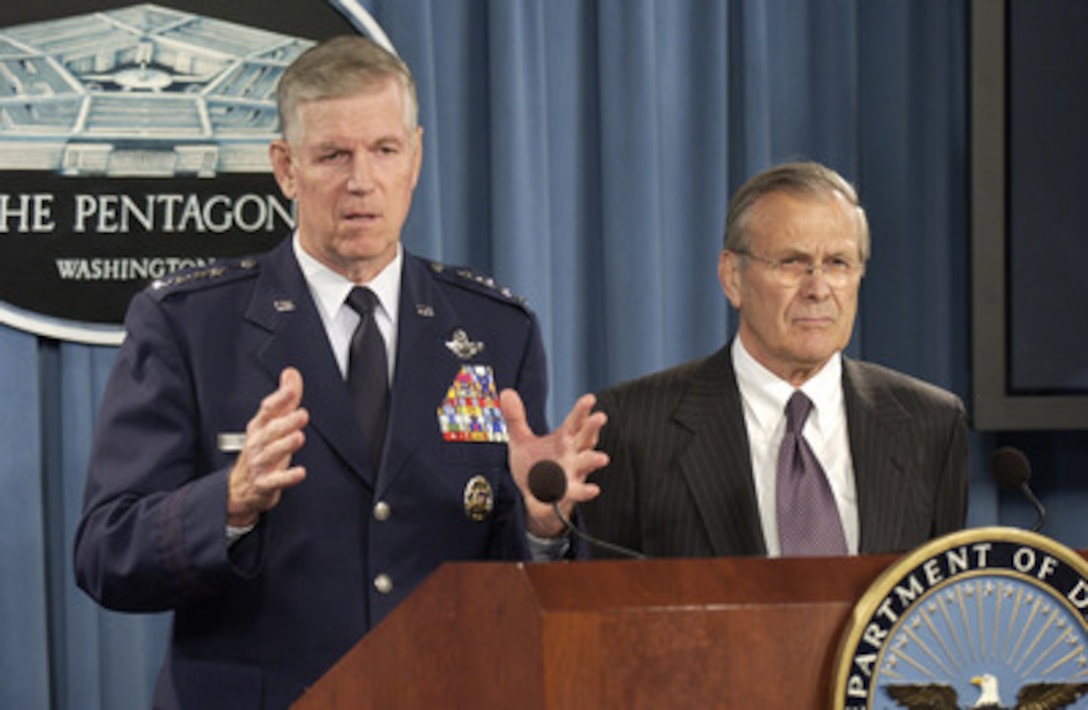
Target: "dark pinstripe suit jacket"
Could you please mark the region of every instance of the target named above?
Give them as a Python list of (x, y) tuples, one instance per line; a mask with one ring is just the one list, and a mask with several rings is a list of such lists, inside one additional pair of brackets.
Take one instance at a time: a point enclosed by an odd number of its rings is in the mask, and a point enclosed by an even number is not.
[[(610, 464), (592, 477), (603, 488), (600, 497), (580, 510), (589, 533), (658, 558), (767, 554), (761, 527), (742, 405), (728, 345), (711, 356), (610, 388), (599, 394), (599, 407), (609, 415), (598, 448), (610, 454)], [(965, 411), (958, 397), (929, 384), (876, 365), (843, 358), (843, 387), (859, 509), (861, 553), (904, 552), (936, 536), (964, 527), (968, 476)]]

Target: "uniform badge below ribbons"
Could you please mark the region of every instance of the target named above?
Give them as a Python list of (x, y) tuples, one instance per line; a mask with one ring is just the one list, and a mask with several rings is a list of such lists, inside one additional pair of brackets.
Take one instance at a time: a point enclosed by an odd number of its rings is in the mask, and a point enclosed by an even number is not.
[(454, 442), (483, 442), (504, 443), (508, 441), (507, 425), (501, 413), (492, 368), (485, 365), (463, 365), (448, 390), (445, 398), (437, 411), (438, 423), (444, 440)]
[(482, 522), (489, 516), (494, 507), (494, 495), (491, 485), (484, 476), (476, 475), (466, 485), (463, 495), (465, 515), (475, 522)]

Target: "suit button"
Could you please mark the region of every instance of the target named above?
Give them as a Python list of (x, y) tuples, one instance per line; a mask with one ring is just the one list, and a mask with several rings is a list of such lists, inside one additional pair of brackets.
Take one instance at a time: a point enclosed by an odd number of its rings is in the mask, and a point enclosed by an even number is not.
[(378, 501), (373, 508), (373, 517), (378, 521), (382, 522), (388, 520), (391, 515), (391, 507), (384, 501)]
[(393, 583), (390, 577), (386, 574), (383, 573), (376, 576), (373, 583), (376, 590), (382, 594), (387, 594), (391, 592), (393, 588)]

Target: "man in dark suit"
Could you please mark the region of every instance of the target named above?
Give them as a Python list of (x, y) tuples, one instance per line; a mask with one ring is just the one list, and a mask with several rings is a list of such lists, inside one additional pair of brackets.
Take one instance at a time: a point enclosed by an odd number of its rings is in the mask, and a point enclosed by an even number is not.
[[(961, 401), (951, 393), (888, 369), (843, 357), (856, 314), (858, 289), (871, 248), (866, 218), (852, 186), (834, 171), (813, 162), (777, 165), (749, 180), (731, 199), (718, 273), (722, 289), (740, 318), (733, 341), (708, 357), (607, 389), (599, 397), (599, 406), (609, 417), (598, 448), (610, 456), (610, 465), (589, 477), (601, 485), (601, 496), (580, 508), (589, 531), (599, 538), (655, 556), (792, 555), (900, 552), (965, 524), (967, 479), (966, 417)], [(834, 528), (835, 545), (828, 547), (810, 545), (818, 527), (783, 500), (794, 483), (782, 481), (786, 471), (815, 470), (823, 480), (824, 520)], [(786, 407), (796, 392), (815, 405), (802, 425), (805, 455), (814, 464), (779, 465), (788, 433)]]
[[(451, 269), (406, 253), (399, 239), (419, 173), (422, 136), (411, 75), (401, 61), (362, 37), (341, 37), (303, 53), (283, 75), (278, 96), (283, 136), (269, 147), (278, 186), (296, 203), (297, 232), (269, 253), (167, 277), (134, 298), (126, 318), (127, 333), (105, 392), (95, 437), (74, 557), (79, 585), (95, 599), (113, 610), (174, 612), (171, 645), (154, 695), (156, 708), (284, 708), (445, 560), (528, 559), (532, 542), (546, 553), (560, 527), (549, 507), (522, 498), (530, 462), (557, 457), (571, 474), (569, 503), (592, 494), (583, 477), (605, 457), (593, 449), (604, 415), (590, 413), (593, 397), (581, 398), (556, 434), (544, 435), (545, 361), (537, 320), (519, 300), (465, 269)], [(363, 285), (369, 292), (357, 311), (349, 302)]]

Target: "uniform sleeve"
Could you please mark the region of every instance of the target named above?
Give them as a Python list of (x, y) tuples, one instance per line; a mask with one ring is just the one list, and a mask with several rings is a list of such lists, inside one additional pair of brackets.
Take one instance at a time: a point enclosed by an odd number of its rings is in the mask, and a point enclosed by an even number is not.
[(531, 428), (538, 435), (546, 434), (549, 430), (546, 412), (548, 386), (546, 357), (539, 324), (535, 316), (531, 315), (528, 341), (525, 350), (525, 355), (519, 377), (517, 388), (526, 406), (526, 414)]
[[(530, 311), (527, 335), (524, 339), (516, 381), (502, 386), (512, 386), (519, 394), (525, 404), (527, 421), (535, 434), (540, 435), (549, 432), (546, 411), (547, 379), (547, 363), (539, 324), (535, 316)], [(490, 554), (492, 558), (510, 560), (532, 560), (532, 553), (527, 535), (524, 502), (511, 474), (507, 471), (503, 488), (499, 495), (499, 507), (503, 509)]]
[(119, 351), (105, 391), (93, 440), (82, 516), (75, 540), (75, 568), (78, 585), (103, 606), (123, 611), (158, 611), (170, 609), (191, 600), (211, 597), (225, 580), (237, 574), (228, 557), (225, 533), (227, 470), (207, 470), (211, 463), (201, 459), (191, 371), (174, 331), (159, 302), (143, 293), (134, 298), (126, 319), (127, 336)]

